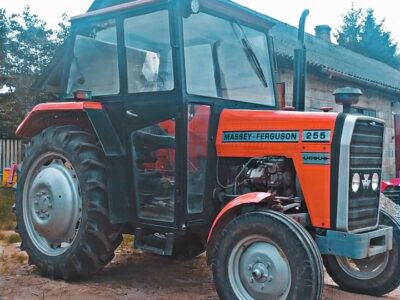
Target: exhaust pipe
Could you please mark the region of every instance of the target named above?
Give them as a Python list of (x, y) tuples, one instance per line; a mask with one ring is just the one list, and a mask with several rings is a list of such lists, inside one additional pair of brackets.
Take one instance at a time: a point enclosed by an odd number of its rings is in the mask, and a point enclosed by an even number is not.
[(306, 58), (305, 35), (305, 25), (306, 19), (309, 14), (309, 9), (305, 9), (302, 14), (299, 23), (298, 36), (299, 48), (295, 49), (294, 56), (294, 73), (293, 96), (293, 105), (296, 111), (305, 111), (305, 90), (306, 68)]

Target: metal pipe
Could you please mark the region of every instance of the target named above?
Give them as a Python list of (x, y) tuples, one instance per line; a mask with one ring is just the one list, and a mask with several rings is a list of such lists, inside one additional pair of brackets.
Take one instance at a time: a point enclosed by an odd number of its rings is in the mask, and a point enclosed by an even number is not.
[(305, 9), (302, 14), (299, 23), (298, 36), (299, 48), (295, 49), (294, 56), (294, 73), (293, 96), (293, 105), (297, 111), (305, 111), (305, 92), (306, 62), (306, 57), (305, 34), (305, 25), (306, 19), (309, 13), (309, 9)]

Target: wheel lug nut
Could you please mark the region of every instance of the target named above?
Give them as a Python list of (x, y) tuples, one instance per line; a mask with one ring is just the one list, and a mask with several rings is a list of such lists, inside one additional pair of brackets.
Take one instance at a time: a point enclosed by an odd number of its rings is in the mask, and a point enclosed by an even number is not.
[(271, 267), (271, 263), (269, 262), (267, 262), (266, 265), (267, 268), (270, 268)]
[(257, 257), (256, 262), (259, 263), (261, 259), (260, 257)]
[(251, 264), (249, 265), (248, 266), (248, 270), (252, 270), (252, 268), (253, 268)]
[(252, 278), (254, 277), (250, 278), (250, 282), (253, 283), (254, 283), (254, 278)]
[(48, 204), (48, 208), (52, 208), (53, 207), (52, 204)]
[(45, 214), (48, 218), (50, 215), (47, 211)]
[(268, 282), (272, 282), (273, 278), (272, 276), (268, 276), (268, 279), (267, 277)]

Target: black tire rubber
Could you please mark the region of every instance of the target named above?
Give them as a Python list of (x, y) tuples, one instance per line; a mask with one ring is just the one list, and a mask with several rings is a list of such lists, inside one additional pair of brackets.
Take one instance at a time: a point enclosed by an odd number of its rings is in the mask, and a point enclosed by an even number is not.
[(330, 255), (324, 255), (323, 258), (324, 264), (328, 273), (334, 281), (338, 284), (341, 289), (351, 292), (375, 296), (381, 296), (390, 292), (397, 288), (400, 284), (400, 222), (387, 212), (381, 209), (380, 214), (380, 225), (393, 226), (393, 247), (389, 254), (389, 259), (386, 267), (382, 272), (372, 279), (364, 280), (358, 279), (351, 276), (345, 272), (337, 261), (336, 256)]
[(228, 275), (228, 262), (231, 251), (236, 244), (240, 242), (243, 237), (256, 234), (264, 236), (268, 238), (278, 245), (288, 259), (291, 271), (291, 284), (289, 293), (286, 299), (321, 299), (322, 295), (324, 281), (323, 278), (323, 265), (321, 256), (314, 241), (308, 232), (298, 223), (283, 214), (273, 211), (257, 211), (243, 214), (235, 218), (223, 228), (211, 249), (212, 253), (211, 263), (214, 281), (219, 297), (224, 300), (229, 300), (238, 299), (231, 286)]
[[(18, 231), (22, 240), (23, 248), (29, 256), (29, 262), (36, 265), (41, 275), (55, 279), (63, 279), (68, 281), (88, 278), (100, 270), (114, 258), (114, 251), (122, 241), (121, 225), (111, 225), (108, 214), (108, 204), (105, 157), (94, 136), (75, 126), (48, 127), (40, 134), (32, 138), (30, 143), (25, 150), (22, 172), (18, 182), (18, 188), (16, 200), (16, 215), (18, 226)], [(22, 211), (23, 189), (28, 171), (38, 156), (49, 151), (60, 154), (67, 158), (73, 166), (78, 178), (81, 192), (82, 204), (82, 215), (78, 231), (74, 240), (65, 252), (57, 256), (48, 256), (35, 247), (27, 232)]]

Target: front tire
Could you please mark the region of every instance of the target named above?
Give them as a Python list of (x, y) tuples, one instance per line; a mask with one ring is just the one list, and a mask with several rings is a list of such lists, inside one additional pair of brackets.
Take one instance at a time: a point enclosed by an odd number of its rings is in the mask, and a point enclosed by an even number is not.
[(18, 184), (16, 203), (17, 228), (22, 240), (22, 247), (29, 256), (29, 261), (37, 266), (41, 275), (56, 279), (61, 278), (68, 281), (90, 277), (104, 267), (114, 256), (114, 250), (122, 240), (121, 229), (120, 225), (111, 225), (108, 215), (108, 207), (105, 157), (94, 136), (74, 126), (64, 126), (45, 129), (42, 133), (34, 137), (26, 149), (22, 171)]
[(321, 299), (323, 287), (323, 268), (321, 256), (313, 240), (306, 230), (297, 223), (283, 214), (272, 211), (246, 213), (237, 217), (224, 227), (212, 249), (212, 267), (214, 280), (218, 294), (222, 300), (238, 299), (242, 300), (263, 299)]
[(399, 256), (400, 246), (400, 223), (384, 210), (380, 210), (380, 224), (393, 227), (393, 246), (392, 250), (387, 252), (363, 259), (358, 260), (330, 255), (323, 256), (324, 264), (328, 273), (341, 289), (351, 292), (376, 296), (381, 296), (390, 292), (397, 288), (400, 284), (400, 260)]

